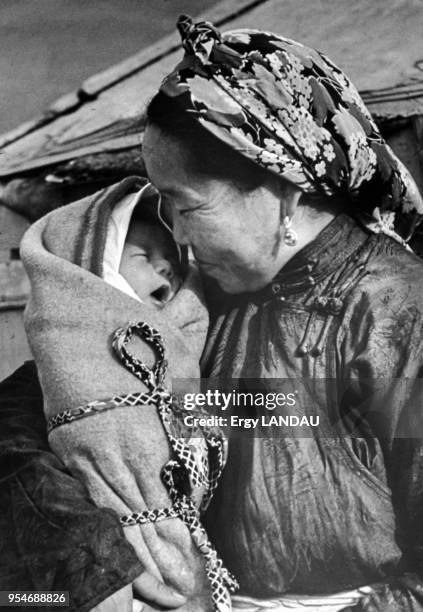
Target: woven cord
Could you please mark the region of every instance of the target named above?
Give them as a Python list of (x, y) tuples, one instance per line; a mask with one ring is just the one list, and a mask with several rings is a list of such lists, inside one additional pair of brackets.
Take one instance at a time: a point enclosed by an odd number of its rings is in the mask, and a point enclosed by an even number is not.
[[(188, 528), (195, 543), (205, 558), (206, 573), (211, 586), (214, 609), (218, 612), (228, 612), (232, 609), (229, 591), (233, 592), (239, 587), (236, 580), (226, 569), (210, 541), (204, 528), (200, 521), (200, 514), (192, 500), (179, 490), (174, 478), (181, 468), (187, 472), (192, 486), (204, 486), (204, 476), (200, 471), (191, 450), (182, 438), (176, 438), (172, 433), (172, 421), (175, 417), (171, 394), (162, 386), (167, 366), (162, 338), (158, 331), (144, 322), (130, 324), (115, 331), (112, 345), (117, 355), (129, 371), (146, 385), (156, 406), (176, 459), (172, 459), (164, 466), (161, 476), (172, 501), (172, 507), (150, 510), (121, 517), (122, 526), (141, 524), (179, 517)], [(206, 507), (211, 498), (216, 487), (224, 466), (224, 456), (223, 441), (208, 431), (205, 435), (209, 458), (209, 473), (207, 481), (207, 490), (201, 506)], [(151, 369), (136, 358), (126, 349), (134, 334), (151, 345), (156, 354), (157, 361)]]
[[(162, 386), (167, 366), (162, 338), (158, 331), (144, 322), (129, 324), (125, 327), (117, 329), (113, 337), (112, 346), (118, 357), (129, 371), (147, 386), (148, 391), (114, 396), (106, 400), (94, 401), (82, 406), (62, 412), (49, 419), (47, 425), (48, 433), (59, 426), (118, 407), (145, 405), (155, 405), (175, 456), (164, 466), (161, 476), (171, 498), (173, 506), (133, 513), (121, 517), (120, 522), (123, 527), (152, 523), (173, 518), (180, 518), (188, 528), (195, 543), (205, 558), (206, 573), (211, 586), (213, 606), (216, 612), (230, 612), (232, 608), (229, 592), (233, 592), (239, 588), (237, 581), (226, 569), (210, 541), (204, 528), (200, 521), (200, 513), (191, 498), (178, 488), (176, 475), (183, 471), (188, 475), (191, 487), (205, 487), (206, 491), (201, 502), (200, 510), (205, 509), (211, 499), (219, 481), (225, 462), (224, 440), (207, 428), (202, 429), (206, 444), (208, 456), (201, 467), (207, 466), (207, 476), (201, 471), (191, 450), (182, 438), (175, 437), (172, 432), (172, 425), (177, 409), (172, 402), (172, 395)], [(156, 362), (151, 369), (131, 354), (126, 347), (135, 335), (151, 345), (156, 355)]]
[(55, 428), (72, 422), (84, 417), (91, 416), (115, 408), (126, 406), (134, 406), (156, 404), (161, 398), (161, 392), (158, 390), (154, 392), (133, 393), (124, 395), (117, 395), (105, 400), (96, 400), (79, 407), (64, 411), (50, 418), (47, 423), (47, 432), (49, 433)]

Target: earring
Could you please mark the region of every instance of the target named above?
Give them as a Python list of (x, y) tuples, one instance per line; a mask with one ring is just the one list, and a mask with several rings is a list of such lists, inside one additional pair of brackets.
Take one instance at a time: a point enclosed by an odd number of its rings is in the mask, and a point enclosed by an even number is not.
[(297, 234), (292, 228), (292, 222), (289, 216), (285, 216), (283, 223), (285, 230), (284, 237), (284, 241), (287, 246), (295, 246), (297, 243), (298, 238)]

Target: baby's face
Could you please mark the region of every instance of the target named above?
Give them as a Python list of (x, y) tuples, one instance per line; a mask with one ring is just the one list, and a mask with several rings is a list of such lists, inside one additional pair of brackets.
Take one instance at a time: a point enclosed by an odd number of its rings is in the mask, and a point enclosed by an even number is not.
[(156, 307), (161, 307), (172, 298), (181, 285), (181, 273), (178, 252), (170, 234), (159, 225), (134, 220), (130, 225), (123, 252), (119, 271), (135, 291), (142, 301)]

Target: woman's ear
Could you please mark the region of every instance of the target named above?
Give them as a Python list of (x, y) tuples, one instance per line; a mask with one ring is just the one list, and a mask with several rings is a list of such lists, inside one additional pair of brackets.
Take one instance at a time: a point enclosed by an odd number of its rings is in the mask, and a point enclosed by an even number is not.
[(297, 186), (283, 179), (279, 179), (278, 185), (278, 189), (280, 201), (281, 223), (287, 216), (291, 219), (293, 217), (298, 205), (300, 199), (303, 193)]

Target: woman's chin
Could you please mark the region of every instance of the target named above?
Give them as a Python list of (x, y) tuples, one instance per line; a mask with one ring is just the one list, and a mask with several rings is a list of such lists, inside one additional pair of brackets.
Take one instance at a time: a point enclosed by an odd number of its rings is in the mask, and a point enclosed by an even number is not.
[(232, 294), (249, 293), (258, 291), (264, 288), (269, 283), (269, 279), (256, 278), (252, 275), (244, 278), (223, 274), (219, 274), (218, 270), (216, 274), (211, 273), (214, 271), (206, 271), (205, 273), (216, 280), (222, 290), (227, 293)]

